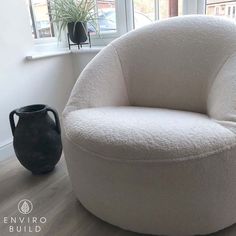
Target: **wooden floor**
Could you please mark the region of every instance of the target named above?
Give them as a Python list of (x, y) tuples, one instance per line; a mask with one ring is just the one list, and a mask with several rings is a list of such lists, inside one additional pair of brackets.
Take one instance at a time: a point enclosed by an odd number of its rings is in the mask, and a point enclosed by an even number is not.
[[(88, 212), (76, 199), (72, 191), (71, 185), (68, 176), (65, 163), (63, 157), (54, 171), (49, 174), (39, 176), (35, 176), (21, 166), (15, 157), (0, 161), (0, 236), (17, 235), (22, 235), (26, 236), (30, 235), (49, 236), (119, 236), (140, 236), (140, 234), (132, 233), (106, 223), (100, 220)], [(46, 217), (47, 221), (45, 224), (38, 224), (41, 228), (40, 232), (36, 233), (20, 232), (22, 233), (13, 232), (9, 232), (10, 223), (4, 223), (4, 217), (6, 217), (9, 222), (10, 217), (24, 217)], [(29, 199), (33, 204), (33, 211), (28, 215), (23, 215), (18, 211), (17, 206), (18, 202), (23, 199)], [(236, 236), (236, 225), (217, 233), (211, 234), (211, 236)], [(31, 225), (33, 230), (34, 223), (26, 224), (26, 226)], [(19, 224), (11, 223), (14, 227)]]

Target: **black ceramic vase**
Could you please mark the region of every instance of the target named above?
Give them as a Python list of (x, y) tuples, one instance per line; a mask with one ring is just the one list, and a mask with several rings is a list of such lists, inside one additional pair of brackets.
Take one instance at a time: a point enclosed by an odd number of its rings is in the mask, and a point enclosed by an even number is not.
[[(40, 105), (33, 105), (20, 108), (12, 111), (9, 116), (13, 137), (13, 144), (16, 155), (18, 159), (23, 166), (29, 170), (34, 174), (41, 174), (46, 173), (52, 171), (59, 160), (61, 156), (62, 151), (61, 134), (60, 125), (58, 115), (56, 111), (48, 106), (39, 104)], [(16, 126), (14, 120), (14, 115), (18, 115), (19, 119)], [(49, 111), (53, 113), (55, 119), (55, 123), (48, 113)]]
[(70, 39), (72, 42), (79, 45), (79, 44), (84, 42), (86, 41), (88, 37), (87, 36), (87, 24), (85, 23), (80, 22), (74, 23), (76, 22), (71, 22), (67, 24), (68, 28), (68, 31)]

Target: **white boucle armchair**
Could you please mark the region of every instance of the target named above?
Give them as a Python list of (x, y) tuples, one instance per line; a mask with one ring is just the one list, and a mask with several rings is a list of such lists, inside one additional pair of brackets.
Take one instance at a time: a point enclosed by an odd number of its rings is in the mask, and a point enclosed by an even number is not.
[(192, 235), (213, 233), (236, 222), (236, 73), (236, 24), (220, 17), (195, 16), (184, 16), (161, 21), (131, 32), (114, 41), (100, 52), (85, 68), (75, 85), (63, 114), (63, 121), (65, 133), (64, 150), (69, 173), (75, 194), (82, 204), (92, 213), (105, 221), (125, 229), (142, 233), (165, 235)]

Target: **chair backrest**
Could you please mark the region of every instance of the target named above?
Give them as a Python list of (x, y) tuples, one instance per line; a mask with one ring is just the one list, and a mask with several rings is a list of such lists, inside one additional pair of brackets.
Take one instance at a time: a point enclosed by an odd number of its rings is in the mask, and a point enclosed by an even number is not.
[(119, 56), (124, 77), (127, 85), (129, 97), (131, 105), (142, 106), (160, 107), (206, 113), (207, 107), (207, 99), (209, 91), (219, 71), (229, 56), (235, 52), (236, 48), (236, 24), (224, 18), (194, 15), (194, 16), (177, 17), (161, 21), (131, 32), (120, 38), (112, 42)]

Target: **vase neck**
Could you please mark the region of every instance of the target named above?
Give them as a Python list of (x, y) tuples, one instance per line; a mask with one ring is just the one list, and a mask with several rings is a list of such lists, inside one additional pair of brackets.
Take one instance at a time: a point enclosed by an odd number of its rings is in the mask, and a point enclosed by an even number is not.
[(47, 107), (46, 105), (38, 104), (36, 105), (32, 105), (23, 107), (16, 110), (16, 114), (20, 117), (28, 118), (32, 118), (46, 115), (47, 111)]

